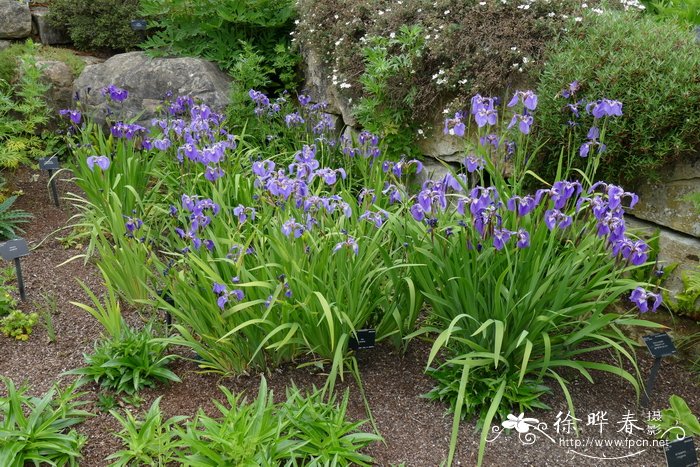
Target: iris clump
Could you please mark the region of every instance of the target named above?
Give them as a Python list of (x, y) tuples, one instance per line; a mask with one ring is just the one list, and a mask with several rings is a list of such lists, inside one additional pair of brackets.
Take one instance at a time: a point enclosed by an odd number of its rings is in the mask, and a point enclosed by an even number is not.
[[(631, 298), (641, 311), (656, 310), (658, 295), (626, 276), (626, 271), (648, 263), (649, 247), (625, 226), (624, 213), (637, 202), (637, 196), (614, 184), (592, 183), (601, 152), (591, 151), (586, 172), (569, 170), (582, 141), (573, 141), (560, 161), (556, 179), (534, 187), (530, 169), (533, 154), (527, 139), (537, 124), (538, 97), (531, 91), (518, 91), (505, 107), (495, 98), (476, 95), (467, 108), (445, 121), (445, 132), (465, 138), (464, 167), (409, 190), (409, 177), (423, 169), (421, 161), (389, 158), (390, 148), (372, 132), (335, 136), (323, 106), (302, 93), (292, 109), (288, 95), (281, 101), (252, 90), (253, 118), (279, 122), (279, 130), (299, 137), (294, 150), (274, 154), (268, 145), (252, 150), (249, 143), (225, 130), (222, 117), (185, 97), (176, 99), (149, 129), (100, 143), (115, 155), (104, 178), (114, 183), (139, 183), (148, 199), (137, 201), (139, 217), (128, 216), (125, 227), (120, 205), (104, 204), (105, 211), (117, 211), (118, 229), (135, 230), (152, 241), (123, 248), (150, 248), (147, 266), (157, 271), (146, 280), (156, 303), (174, 315), (177, 334), (171, 342), (188, 346), (200, 356), (199, 365), (209, 372), (240, 373), (302, 358), (329, 369), (329, 389), (347, 367), (359, 378), (349, 342), (360, 329), (375, 328), (377, 337), (401, 349), (416, 335), (427, 335), (435, 341), (426, 366), (439, 382), (431, 396), (449, 401), (456, 418), (477, 414), (486, 427), (497, 414), (543, 406), (539, 399), (554, 381), (567, 388), (560, 367), (573, 368), (590, 380), (592, 369), (617, 374), (638, 389), (637, 377), (626, 370), (586, 358), (592, 350), (611, 349), (635, 366), (632, 341), (619, 330), (622, 325), (643, 324), (632, 315), (611, 313), (607, 307), (620, 298)], [(74, 164), (78, 183), (97, 203), (112, 189), (81, 163)], [(622, 110), (621, 104), (604, 98), (589, 106), (601, 129)], [(428, 324), (416, 331), (417, 315), (425, 300), (429, 306)], [(134, 161), (146, 161), (146, 173), (130, 171)], [(154, 289), (166, 290), (177, 306), (166, 303)], [(91, 146), (74, 146), (78, 161)], [(604, 130), (587, 139), (603, 145)]]

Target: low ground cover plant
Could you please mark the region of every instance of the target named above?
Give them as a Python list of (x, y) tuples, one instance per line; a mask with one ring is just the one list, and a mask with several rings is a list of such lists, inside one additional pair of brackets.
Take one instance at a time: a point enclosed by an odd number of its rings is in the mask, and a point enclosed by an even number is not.
[[(466, 156), (461, 170), (425, 182), (416, 195), (407, 191), (409, 176), (423, 170), (420, 161), (390, 158), (384, 141), (368, 131), (339, 137), (320, 111), (311, 126), (308, 95), (297, 96), (298, 110), (292, 111), (258, 90), (248, 91), (256, 118), (285, 123), (276, 127), (287, 142), (296, 134), (301, 142), (295, 151), (276, 153), (277, 146), (255, 146), (228, 132), (222, 116), (184, 96), (164, 103), (165, 114), (148, 128), (115, 119), (108, 134), (98, 130), (78, 112), (66, 114), (75, 133), (72, 167), (78, 185), (84, 192), (79, 222), (93, 226), (91, 240), (107, 255), (133, 256), (120, 273), (138, 279), (151, 298), (144, 303), (169, 311), (175, 319), (173, 342), (193, 349), (203, 370), (235, 374), (298, 360), (328, 368), (327, 398), (333, 393), (333, 383), (348, 368), (361, 383), (350, 343), (360, 329), (374, 328), (379, 341), (386, 340), (400, 350), (414, 336), (426, 335), (435, 341), (427, 365), (439, 384), (431, 396), (448, 401), (456, 413), (448, 463), (452, 461), (460, 418), (476, 414), (487, 430), (494, 416), (544, 405), (538, 400), (551, 384), (560, 384), (572, 406), (561, 368), (572, 368), (590, 380), (592, 369), (616, 374), (639, 390), (633, 341), (620, 331), (620, 326), (658, 326), (636, 317), (636, 313), (657, 310), (662, 298), (657, 287), (633, 279), (628, 273), (649, 266), (649, 246), (625, 227), (624, 212), (638, 201), (635, 194), (595, 178), (607, 145), (606, 130), (623, 115), (621, 102), (600, 96), (584, 108), (586, 136), (573, 133), (561, 142), (555, 179), (543, 179), (530, 169), (538, 149), (529, 138), (538, 114), (538, 97), (533, 91), (517, 91), (505, 105), (476, 94), (468, 107), (445, 120), (444, 132), (465, 138)], [(594, 351), (611, 350), (633, 370), (596, 361)], [(430, 305), (425, 326), (414, 331), (423, 299)], [(116, 102), (128, 98), (128, 92), (111, 86), (102, 91)], [(621, 298), (629, 313), (610, 313), (608, 306)], [(110, 308), (94, 316), (112, 323)], [(274, 452), (258, 452), (264, 462)], [(199, 422), (219, 426), (211, 419), (202, 417)], [(135, 296), (121, 289), (123, 298)]]
[(125, 447), (108, 458), (115, 460), (114, 465), (130, 465), (134, 462), (150, 465), (164, 465), (174, 461), (190, 465), (335, 465), (339, 466), (358, 465), (371, 465), (372, 458), (359, 452), (370, 444), (382, 440), (378, 435), (358, 430), (366, 421), (351, 422), (346, 419), (348, 391), (339, 403), (334, 397), (327, 399), (323, 390), (314, 389), (310, 394), (303, 394), (295, 387), (288, 389), (286, 402), (274, 404), (272, 391), (268, 391), (266, 380), (262, 377), (257, 399), (249, 402), (240, 394), (236, 395), (221, 386), (226, 402), (214, 401), (219, 414), (211, 417), (200, 409), (193, 419), (177, 416), (164, 420), (160, 407), (160, 397), (155, 401), (141, 420), (127, 410), (124, 416), (115, 411), (110, 411), (123, 428), (118, 435)]
[(159, 382), (179, 382), (180, 378), (167, 367), (170, 362), (175, 359), (175, 355), (164, 355), (168, 344), (153, 336), (152, 327), (148, 325), (142, 329), (135, 330), (123, 324), (120, 334), (95, 342), (94, 353), (84, 355), (86, 367), (69, 371), (67, 374), (80, 375), (84, 380), (98, 383), (105, 388), (120, 393), (133, 394), (145, 388), (154, 386)]
[(55, 386), (40, 397), (28, 396), (26, 386), (17, 388), (9, 378), (2, 378), (2, 382), (5, 387), (6, 396), (0, 396), (0, 464), (8, 466), (23, 466), (31, 463), (35, 465), (44, 464), (77, 466), (81, 449), (86, 440), (85, 436), (80, 434), (72, 428), (86, 419), (91, 414), (80, 408), (88, 402), (77, 400), (85, 394), (78, 392), (79, 385), (74, 384), (64, 389)]

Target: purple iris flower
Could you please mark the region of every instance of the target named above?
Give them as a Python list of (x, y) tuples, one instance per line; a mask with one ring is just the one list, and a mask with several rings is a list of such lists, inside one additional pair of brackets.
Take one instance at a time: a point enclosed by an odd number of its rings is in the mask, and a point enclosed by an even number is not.
[(214, 182), (225, 175), (224, 170), (219, 167), (206, 166), (204, 175), (207, 180), (211, 182)]
[(496, 134), (489, 134), (484, 136), (480, 137), (480, 145), (483, 146), (490, 145), (494, 147), (494, 149), (498, 149), (498, 148), (500, 144), (500, 139), (498, 135)]
[(353, 251), (356, 256), (359, 252), (359, 247), (356, 241), (353, 236), (349, 236), (346, 240), (338, 243), (334, 246), (333, 251), (334, 255), (338, 251), (343, 248), (347, 248)]
[(251, 220), (254, 221), (256, 213), (256, 211), (254, 208), (246, 207), (242, 205), (239, 205), (233, 209), (233, 213), (238, 219), (239, 223), (243, 223), (250, 217)]
[(572, 217), (567, 215), (563, 213), (557, 209), (550, 209), (545, 212), (545, 224), (551, 232), (555, 227), (557, 227), (563, 230), (572, 224)]
[(473, 172), (482, 170), (486, 163), (485, 159), (477, 156), (473, 154), (468, 154), (462, 162), (462, 163), (466, 168), (469, 173), (473, 173)]
[(607, 116), (622, 116), (622, 103), (616, 100), (603, 99), (590, 103), (586, 106), (586, 110), (590, 113), (597, 119)]
[(297, 112), (292, 112), (294, 113), (287, 114), (285, 117), (285, 122), (287, 127), (290, 128), (299, 126), (304, 125), (305, 121), (301, 115)]
[(528, 114), (519, 115), (521, 114), (514, 114), (508, 126), (509, 130), (519, 122), (518, 127), (520, 132), (526, 135), (530, 133), (531, 126), (533, 125), (534, 121), (533, 117)]
[(385, 186), (382, 192), (384, 195), (388, 195), (389, 200), (389, 204), (393, 204), (397, 202), (402, 202), (402, 196), (400, 191), (397, 186), (385, 182)]
[(383, 224), (389, 217), (388, 212), (381, 210), (377, 212), (373, 212), (369, 210), (360, 215), (360, 219), (373, 223), (375, 227), (380, 228)]
[(307, 95), (301, 94), (298, 97), (298, 101), (302, 107), (305, 107), (309, 105), (311, 101), (311, 97)]
[(317, 177), (321, 177), (327, 185), (334, 185), (337, 180), (337, 175), (340, 174), (341, 178), (344, 179), (346, 178), (346, 173), (344, 169), (340, 168), (335, 170), (328, 168), (323, 168), (318, 170), (312, 174), (312, 178)]
[(425, 217), (426, 212), (425, 211), (420, 204), (414, 204), (410, 209), (411, 214), (416, 221), (421, 222)]
[(102, 171), (106, 171), (109, 167), (111, 163), (110, 159), (106, 156), (89, 156), (86, 161), (88, 168), (92, 171), (94, 171), (94, 166), (97, 165)]
[(275, 169), (275, 163), (270, 160), (265, 160), (263, 161), (258, 161), (254, 162), (252, 166), (252, 170), (254, 174), (262, 179), (268, 178)]
[(516, 246), (519, 248), (525, 248), (530, 246), (530, 237), (529, 233), (525, 230), (521, 228), (516, 234), (517, 242)]
[(171, 143), (170, 138), (169, 140), (166, 136), (165, 138), (159, 139), (153, 141), (153, 146), (157, 149), (163, 151), (167, 150), (170, 147)]
[(125, 228), (127, 229), (128, 233), (132, 233), (139, 229), (143, 226), (143, 223), (141, 219), (124, 216), (127, 220), (125, 223)]
[(533, 211), (537, 207), (537, 203), (534, 197), (529, 195), (522, 197), (516, 195), (509, 199), (506, 204), (508, 211), (517, 211), (518, 216), (524, 216)]
[(618, 186), (614, 185), (608, 185), (607, 189), (609, 208), (614, 210), (621, 207), (623, 198), (630, 198), (630, 208), (633, 208), (637, 203), (639, 199), (637, 195), (634, 193), (624, 191), (624, 189)]
[(651, 311), (655, 312), (662, 303), (662, 298), (660, 294), (653, 293), (647, 291), (641, 287), (637, 287), (630, 295), (630, 299), (639, 309), (643, 313), (648, 312), (650, 303), (651, 301)]
[(465, 133), (466, 127), (463, 121), (464, 116), (463, 116), (462, 112), (456, 112), (453, 118), (449, 118), (445, 120), (444, 124), (443, 133), (456, 136), (463, 137)]
[(580, 83), (576, 80), (572, 81), (567, 87), (568, 88), (563, 89), (560, 93), (561, 96), (568, 99), (569, 98), (575, 95), (576, 93), (580, 88)]
[(504, 247), (509, 240), (513, 232), (509, 231), (505, 229), (495, 229), (493, 233), (493, 245), (495, 249), (499, 251), (504, 248)]
[(227, 287), (223, 284), (218, 283), (214, 283), (212, 288), (214, 293), (218, 295), (220, 295), (227, 292)]
[(531, 90), (525, 91), (516, 91), (514, 95), (507, 105), (507, 107), (512, 107), (518, 104), (519, 101), (522, 101), (525, 108), (533, 112), (537, 108), (538, 99), (537, 95)]
[(111, 100), (115, 102), (122, 102), (128, 98), (128, 91), (124, 89), (118, 87), (112, 84), (104, 88), (103, 88), (101, 92), (102, 96), (106, 96), (108, 95)]
[(481, 128), (487, 125), (491, 126), (496, 125), (497, 121), (497, 109), (488, 109), (484, 107), (480, 107), (474, 117), (478, 127)]
[(305, 227), (301, 224), (296, 222), (295, 218), (291, 218), (283, 224), (281, 229), (283, 234), (288, 237), (293, 234), (295, 239), (301, 237), (305, 229)]
[(81, 112), (79, 110), (63, 109), (64, 110), (59, 110), (59, 114), (62, 116), (69, 116), (70, 121), (74, 124), (78, 126), (81, 122), (82, 118)]

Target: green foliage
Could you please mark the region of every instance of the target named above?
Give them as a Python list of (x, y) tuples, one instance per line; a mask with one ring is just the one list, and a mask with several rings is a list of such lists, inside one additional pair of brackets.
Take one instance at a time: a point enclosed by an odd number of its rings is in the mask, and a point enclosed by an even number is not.
[(166, 466), (176, 461), (176, 447), (174, 433), (175, 427), (188, 417), (173, 417), (164, 421), (160, 408), (161, 397), (158, 397), (145, 414), (143, 420), (137, 419), (131, 411), (126, 410), (124, 416), (114, 410), (110, 410), (111, 415), (122, 425), (122, 430), (116, 434), (126, 448), (109, 455), (106, 459), (114, 461), (111, 465), (115, 467), (124, 467), (131, 465)]
[(672, 440), (687, 437), (691, 437), (700, 435), (700, 423), (687, 404), (684, 399), (676, 395), (671, 395), (669, 399), (670, 407), (661, 411), (661, 416), (660, 420), (650, 420), (649, 424), (656, 428), (657, 436), (668, 440)]
[(165, 420), (160, 409), (160, 398), (156, 399), (142, 419), (138, 419), (128, 410), (124, 416), (115, 411), (110, 411), (123, 428), (117, 435), (125, 447), (108, 458), (115, 461), (115, 466), (124, 466), (133, 464), (159, 466), (178, 462), (184, 465), (210, 466), (219, 465), (260, 466), (285, 465), (325, 465), (342, 466), (357, 465), (364, 466), (371, 465), (372, 458), (359, 452), (370, 444), (382, 440), (379, 436), (358, 430), (366, 421), (351, 422), (346, 419), (348, 400), (347, 390), (340, 404), (334, 397), (327, 398), (324, 391), (315, 389), (309, 394), (303, 395), (295, 386), (287, 390), (287, 400), (279, 404), (274, 404), (272, 391), (268, 391), (266, 379), (262, 376), (257, 398), (250, 402), (240, 394), (235, 394), (221, 386), (226, 402), (213, 401), (220, 414), (216, 417), (208, 416), (201, 408), (192, 420), (179, 415)]
[(167, 344), (158, 339), (153, 337), (150, 325), (137, 331), (127, 326), (122, 328), (121, 334), (96, 342), (94, 352), (84, 356), (87, 367), (69, 371), (67, 374), (81, 375), (83, 379), (98, 382), (105, 388), (121, 393), (133, 394), (146, 387), (154, 387), (156, 383), (170, 381), (178, 382), (181, 380), (166, 366), (176, 357), (172, 355), (164, 355)]
[(17, 302), (10, 292), (15, 288), (8, 285), (3, 283), (4, 284), (0, 284), (0, 317), (7, 315), (17, 309)]
[[(153, 33), (142, 46), (151, 53), (158, 54), (202, 57), (215, 63), (238, 79), (237, 72), (254, 70), (262, 81), (275, 81), (276, 86), (291, 86), (296, 80), (295, 68), (299, 59), (290, 49), (289, 37), (294, 11), (294, 1), (288, 0), (141, 0), (140, 12), (151, 21), (150, 29)], [(250, 81), (248, 76), (242, 76), (238, 86), (247, 86)]]
[(12, 210), (10, 209), (16, 200), (18, 196), (11, 196), (4, 200), (0, 205), (0, 240), (5, 240), (14, 238), (18, 232), (20, 233), (24, 232), (17, 224), (26, 223), (34, 216), (22, 210)]
[[(58, 141), (54, 135), (45, 129), (51, 118), (51, 111), (43, 98), (50, 86), (41, 81), (41, 72), (36, 63), (36, 56), (32, 53), (27, 53), (20, 58), (19, 65), (19, 79), (16, 84), (12, 85), (5, 81), (0, 80), (0, 171), (4, 168), (14, 168), (23, 163), (28, 163), (34, 159), (52, 154)], [(34, 46), (30, 44), (30, 50), (34, 50)]]
[[(570, 127), (567, 122), (574, 119), (564, 106), (570, 102), (558, 96), (564, 82), (580, 81), (581, 89), (573, 100), (594, 101), (602, 97), (623, 101), (623, 115), (606, 127), (607, 149), (603, 155), (599, 176), (608, 181), (637, 182), (641, 180), (658, 178), (658, 168), (682, 157), (688, 157), (700, 144), (700, 82), (696, 79), (700, 72), (700, 52), (693, 35), (685, 28), (669, 22), (658, 23), (648, 17), (610, 13), (589, 17), (587, 26), (552, 46), (537, 89), (540, 100), (537, 113), (537, 139), (543, 146), (538, 159), (537, 172), (548, 179), (555, 173), (560, 147), (556, 142), (569, 140)], [(575, 145), (582, 144), (592, 121), (580, 105), (582, 118), (571, 136)]]
[(38, 321), (38, 313), (31, 313), (27, 314), (19, 310), (14, 310), (0, 320), (0, 331), (6, 336), (15, 338), (15, 339), (24, 341), (28, 340), (33, 328)]
[(75, 383), (62, 391), (57, 385), (40, 397), (26, 396), (27, 387), (16, 388), (10, 379), (2, 378), (7, 396), (0, 396), (0, 464), (4, 466), (16, 466), (48, 464), (74, 467), (78, 465), (78, 460), (81, 456), (80, 451), (87, 438), (70, 428), (86, 419), (90, 414), (80, 408), (88, 402), (76, 400), (86, 394), (76, 392), (79, 386)]
[[(444, 362), (438, 369), (429, 369), (428, 374), (436, 381), (436, 386), (423, 397), (448, 404), (452, 413), (459, 413), (463, 420), (477, 413), (479, 423), (486, 418), (490, 405), (484, 399), (484, 394), (497, 394), (503, 379), (492, 375), (489, 368), (477, 368), (470, 373), (470, 380), (463, 393), (461, 398), (463, 406), (458, 411), (456, 405), (460, 398), (460, 383), (463, 370), (462, 366)], [(506, 377), (506, 383), (503, 390), (503, 399), (508, 402), (498, 405), (497, 416), (502, 419), (506, 419), (507, 415), (514, 412), (523, 413), (528, 413), (536, 409), (547, 410), (551, 408), (539, 400), (544, 394), (551, 393), (551, 389), (545, 385), (530, 379), (520, 381), (518, 375), (513, 374)]]
[(136, 19), (135, 13), (139, 6), (139, 0), (124, 0), (120, 1), (106, 0), (52, 0), (48, 18), (50, 23), (57, 27), (66, 29), (74, 45), (82, 50), (108, 49), (114, 51), (121, 51), (134, 49), (139, 42), (139, 36), (131, 27), (130, 21)]
[(423, 29), (419, 26), (402, 25), (394, 37), (371, 36), (367, 40), (367, 45), (362, 49), (365, 62), (365, 71), (359, 79), (363, 89), (363, 95), (353, 109), (358, 121), (363, 128), (383, 138), (397, 157), (401, 154), (414, 155), (418, 152), (414, 144), (415, 127), (411, 121), (411, 112), (418, 89), (414, 86), (399, 99), (392, 95), (390, 86), (392, 82), (410, 82), (411, 74), (415, 72), (416, 62), (424, 52), (425, 42)]
[(675, 300), (666, 292), (664, 292), (664, 300), (667, 307), (676, 314), (687, 316), (692, 319), (700, 319), (700, 268), (693, 270), (685, 270), (681, 272), (681, 278), (683, 285), (683, 290), (679, 293), (675, 295)]
[(20, 58), (25, 55), (30, 54), (41, 60), (54, 60), (64, 62), (71, 70), (74, 77), (79, 76), (85, 66), (85, 61), (68, 49), (52, 47), (39, 44), (35, 44), (30, 40), (26, 42), (16, 42), (0, 52), (0, 81), (5, 81), (11, 84), (17, 79), (19, 70)]
[(649, 0), (642, 0), (647, 7), (647, 12), (652, 13), (662, 20), (674, 20), (683, 24), (691, 26), (700, 26), (700, 0), (661, 0), (656, 2)]
[(85, 284), (79, 281), (81, 286), (92, 302), (94, 306), (75, 302), (71, 302), (71, 304), (80, 308), (87, 312), (97, 320), (103, 327), (106, 332), (108, 337), (116, 338), (120, 337), (125, 326), (122, 316), (120, 304), (118, 300), (116, 292), (108, 277), (102, 272), (105, 279), (105, 283), (107, 294), (104, 305), (99, 299)]
[(279, 415), (286, 428), (290, 441), (295, 446), (290, 457), (294, 460), (294, 465), (326, 465), (347, 466), (351, 465), (366, 466), (372, 465), (372, 458), (359, 452), (373, 443), (382, 441), (381, 437), (372, 433), (367, 433), (359, 430), (367, 421), (351, 422), (347, 420), (347, 412), (349, 393), (346, 389), (342, 400), (338, 403), (334, 394), (328, 400), (325, 391), (315, 389), (309, 394), (302, 394), (295, 385), (287, 389), (287, 400), (279, 407)]

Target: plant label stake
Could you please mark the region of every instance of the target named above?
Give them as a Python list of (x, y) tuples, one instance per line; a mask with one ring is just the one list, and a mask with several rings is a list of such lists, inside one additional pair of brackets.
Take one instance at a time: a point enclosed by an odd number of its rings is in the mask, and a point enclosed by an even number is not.
[(654, 384), (659, 370), (662, 358), (676, 353), (676, 349), (670, 336), (666, 332), (644, 336), (642, 337), (651, 354), (655, 359), (649, 375), (642, 400), (642, 406), (647, 407), (649, 403)]
[(55, 206), (59, 207), (59, 198), (55, 180), (53, 177), (54, 171), (59, 169), (60, 167), (57, 155), (53, 156), (39, 159), (39, 166), (41, 170), (47, 170), (50, 180), (50, 185), (53, 198)]
[(29, 252), (26, 240), (20, 238), (15, 239), (0, 243), (0, 256), (5, 260), (9, 261), (14, 260), (20, 296), (23, 301), (26, 301), (26, 297), (22, 273), (21, 269), (20, 258), (28, 255)]
[[(168, 304), (174, 307), (175, 305), (174, 300), (170, 294), (162, 290), (158, 290), (157, 292), (160, 297)], [(165, 314), (166, 334), (168, 334), (170, 329), (172, 325), (172, 315), (165, 309)]]
[(698, 466), (698, 460), (693, 439), (692, 437), (686, 437), (670, 442), (664, 446), (664, 450), (666, 461), (668, 467), (694, 467)]
[(357, 339), (353, 336), (350, 337), (348, 345), (350, 349), (357, 351), (358, 350), (371, 349), (375, 347), (376, 329), (364, 329), (357, 331)]

